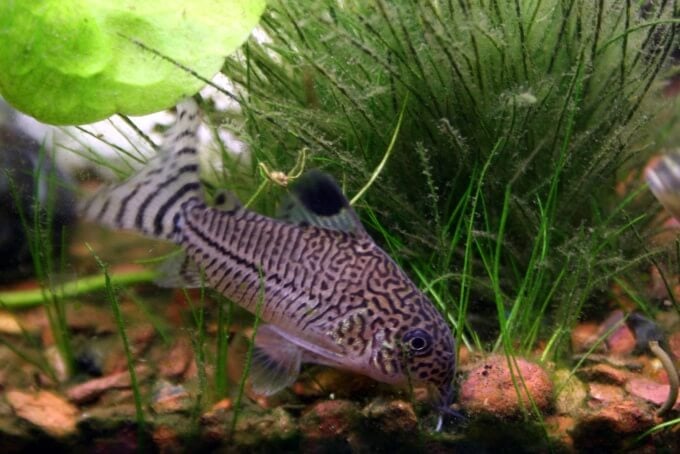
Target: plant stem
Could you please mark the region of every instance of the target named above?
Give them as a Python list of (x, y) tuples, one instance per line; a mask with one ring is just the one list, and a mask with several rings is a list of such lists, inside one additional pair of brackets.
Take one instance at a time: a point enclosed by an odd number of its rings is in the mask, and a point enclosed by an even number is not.
[(134, 362), (121, 311), (115, 288), (113, 283), (108, 273), (107, 266), (94, 252), (88, 245), (88, 247), (97, 263), (103, 271), (104, 285), (106, 296), (111, 306), (123, 345), (132, 388), (135, 406), (136, 419), (138, 426), (138, 435), (140, 440), (140, 444), (143, 445), (144, 440), (143, 436), (145, 427), (145, 420), (141, 397), (137, 380), (136, 372), (134, 366)]
[[(59, 287), (60, 298), (71, 298), (101, 290), (106, 288), (106, 282), (108, 277), (114, 286), (120, 287), (149, 282), (153, 281), (156, 273), (152, 270), (140, 270), (142, 271), (124, 272), (109, 275), (105, 274), (100, 274), (77, 279), (66, 283)], [(0, 292), (0, 303), (7, 308), (25, 309), (43, 304), (44, 300), (43, 289), (32, 289), (30, 290)]]

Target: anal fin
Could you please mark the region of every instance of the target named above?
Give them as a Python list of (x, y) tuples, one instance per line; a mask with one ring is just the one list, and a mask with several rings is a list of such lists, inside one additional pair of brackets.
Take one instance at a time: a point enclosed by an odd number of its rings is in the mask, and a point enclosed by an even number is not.
[(250, 371), (250, 377), (252, 388), (255, 393), (267, 396), (274, 394), (293, 383), (299, 374), (302, 356), (302, 349), (281, 335), (269, 325), (263, 325), (257, 330)]

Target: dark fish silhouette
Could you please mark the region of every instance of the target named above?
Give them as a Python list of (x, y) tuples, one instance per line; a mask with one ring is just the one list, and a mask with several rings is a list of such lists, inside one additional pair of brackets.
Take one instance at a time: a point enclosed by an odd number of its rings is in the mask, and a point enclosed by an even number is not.
[(183, 260), (164, 265), (163, 284), (173, 286), (198, 286), (203, 275), (207, 284), (251, 312), (255, 312), (259, 300), (264, 295), (259, 313), (265, 324), (258, 330), (251, 377), (255, 391), (271, 394), (292, 383), (299, 372), (301, 363), (317, 363), (357, 372), (386, 383), (404, 384), (409, 381), (430, 384), (438, 391), (440, 407), (445, 410), (451, 402), (456, 359), (454, 343), (450, 328), (438, 311), (388, 255), (370, 238), (334, 180), (324, 173), (312, 170), (297, 180), (283, 206), (283, 219), (273, 219), (243, 208), (232, 194), (224, 193), (216, 197), (217, 208), (207, 206), (201, 192), (196, 144), (196, 130), (200, 120), (197, 106), (191, 101), (178, 106), (178, 120), (168, 133), (162, 151), (140, 172), (124, 182), (102, 190), (83, 207), (86, 218), (119, 229), (129, 229), (179, 244), (186, 254)]

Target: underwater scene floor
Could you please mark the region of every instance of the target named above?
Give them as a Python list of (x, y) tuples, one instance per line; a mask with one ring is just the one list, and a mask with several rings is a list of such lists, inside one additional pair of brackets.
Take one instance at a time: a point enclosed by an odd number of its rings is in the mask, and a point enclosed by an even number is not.
[[(257, 396), (243, 374), (254, 329), (252, 316), (201, 290), (159, 289), (147, 278), (149, 266), (135, 261), (166, 255), (170, 250), (157, 242), (88, 226), (78, 228), (69, 246), (70, 270), (57, 278), (67, 283), (77, 277), (102, 275), (91, 252), (111, 263), (108, 271), (114, 283), (120, 319), (107, 297), (105, 286), (90, 282), (93, 288), (76, 290), (63, 297), (64, 314), (58, 322), (34, 279), (0, 287), (0, 300), (6, 300), (0, 313), (0, 444), (3, 452), (22, 452), (48, 448), (56, 452), (234, 452), (588, 452), (677, 452), (680, 446), (677, 418), (680, 399), (667, 403), (672, 387), (663, 359), (644, 345), (650, 333), (624, 322), (624, 314), (635, 306), (615, 286), (602, 304), (608, 307), (604, 319), (584, 320), (571, 331), (570, 357), (560, 364), (540, 360), (541, 349), (525, 359), (460, 350), (454, 414), (445, 416), (441, 431), (435, 431), (438, 416), (430, 408), (427, 388), (399, 389), (356, 375), (320, 366), (306, 367), (294, 385), (270, 397)], [(670, 309), (651, 322), (665, 333), (664, 347), (680, 358), (680, 317)], [(649, 272), (649, 292), (662, 302), (669, 296), (657, 273)], [(59, 339), (67, 340), (74, 363), (70, 371)], [(126, 282), (119, 276), (137, 276)], [(220, 335), (229, 341), (219, 344)]]

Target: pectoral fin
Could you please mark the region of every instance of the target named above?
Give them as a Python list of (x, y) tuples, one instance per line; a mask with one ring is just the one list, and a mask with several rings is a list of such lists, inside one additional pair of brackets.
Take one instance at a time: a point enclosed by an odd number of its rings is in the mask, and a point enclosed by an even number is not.
[(292, 384), (299, 375), (302, 355), (302, 349), (282, 336), (269, 325), (264, 325), (259, 328), (256, 335), (250, 372), (251, 385), (255, 393), (269, 396)]

